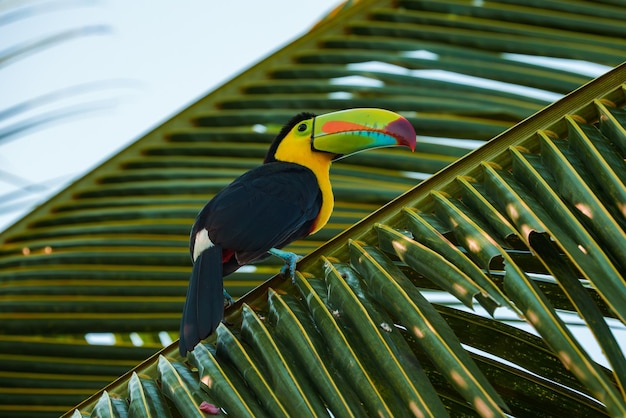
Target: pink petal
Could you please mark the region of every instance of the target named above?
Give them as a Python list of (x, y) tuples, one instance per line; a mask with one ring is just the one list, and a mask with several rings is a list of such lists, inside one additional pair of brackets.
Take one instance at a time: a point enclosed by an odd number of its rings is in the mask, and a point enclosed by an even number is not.
[(220, 413), (220, 409), (214, 405), (210, 404), (205, 401), (204, 401), (200, 404), (199, 408), (202, 412), (213, 415), (217, 415)]

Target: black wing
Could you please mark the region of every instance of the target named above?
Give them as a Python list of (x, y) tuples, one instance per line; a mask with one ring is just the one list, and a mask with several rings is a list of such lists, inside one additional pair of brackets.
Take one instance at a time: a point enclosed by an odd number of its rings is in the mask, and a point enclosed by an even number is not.
[(252, 262), (265, 255), (269, 249), (283, 247), (294, 240), (307, 236), (321, 208), (322, 196), (315, 174), (308, 168), (292, 163), (275, 162), (262, 165), (244, 174), (216, 195), (199, 214), (192, 230), (191, 248), (192, 254), (195, 233), (203, 228), (208, 230), (211, 241), (226, 250), (235, 251), (238, 263), (242, 265)]

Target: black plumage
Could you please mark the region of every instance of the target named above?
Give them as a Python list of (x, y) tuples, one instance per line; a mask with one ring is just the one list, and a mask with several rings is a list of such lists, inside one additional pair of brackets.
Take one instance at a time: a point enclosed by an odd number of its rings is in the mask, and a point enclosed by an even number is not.
[(296, 240), (307, 236), (314, 226), (322, 204), (322, 194), (315, 174), (308, 168), (297, 164), (277, 161), (272, 157), (281, 140), (295, 124), (313, 115), (304, 113), (292, 119), (278, 136), (270, 148), (264, 164), (243, 174), (209, 201), (197, 216), (190, 235), (190, 254), (194, 258), (197, 234), (206, 230), (212, 246), (202, 251), (194, 262), (181, 323), (179, 348), (182, 355), (191, 350), (202, 339), (208, 336), (216, 329), (223, 317), (223, 278), (237, 270), (240, 266), (264, 259), (269, 256), (268, 251), (273, 248), (281, 248)]
[(294, 240), (307, 236), (320, 210), (322, 197), (315, 174), (309, 169), (298, 164), (279, 162), (275, 162), (262, 165), (242, 175), (215, 196), (202, 210), (197, 217), (192, 229), (190, 250), (192, 255), (194, 251), (194, 236), (202, 229), (208, 230), (211, 241), (226, 250), (235, 251), (234, 255), (240, 265), (251, 263), (267, 255), (267, 251), (272, 248), (281, 248)]

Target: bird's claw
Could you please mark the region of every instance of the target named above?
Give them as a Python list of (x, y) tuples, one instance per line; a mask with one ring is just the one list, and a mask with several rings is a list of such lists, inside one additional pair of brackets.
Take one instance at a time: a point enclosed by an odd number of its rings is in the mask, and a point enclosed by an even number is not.
[(225, 302), (225, 306), (223, 307), (227, 308), (233, 305), (235, 302), (231, 295), (224, 289), (223, 291), (223, 295)]
[(298, 261), (302, 258), (301, 256), (297, 256), (293, 262), (286, 262), (283, 266), (280, 271), (281, 276), (285, 279), (288, 277), (290, 277), (292, 283), (295, 284), (295, 277), (296, 267), (297, 261)]
[(290, 252), (284, 251), (277, 249), (272, 248), (269, 252), (274, 255), (282, 259), (286, 264), (281, 268), (280, 272), (281, 276), (285, 279), (290, 276), (292, 284), (295, 284), (295, 280), (296, 264), (302, 257)]

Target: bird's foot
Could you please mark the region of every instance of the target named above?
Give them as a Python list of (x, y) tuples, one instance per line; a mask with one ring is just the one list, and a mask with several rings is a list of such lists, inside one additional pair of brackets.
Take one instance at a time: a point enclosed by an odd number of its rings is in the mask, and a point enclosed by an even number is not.
[(296, 264), (302, 257), (290, 252), (284, 251), (275, 248), (269, 249), (269, 253), (282, 259), (285, 263), (280, 272), (283, 278), (290, 277), (292, 282), (295, 283)]
[(223, 295), (225, 302), (225, 308), (232, 306), (235, 302), (231, 295), (224, 289), (223, 291)]

